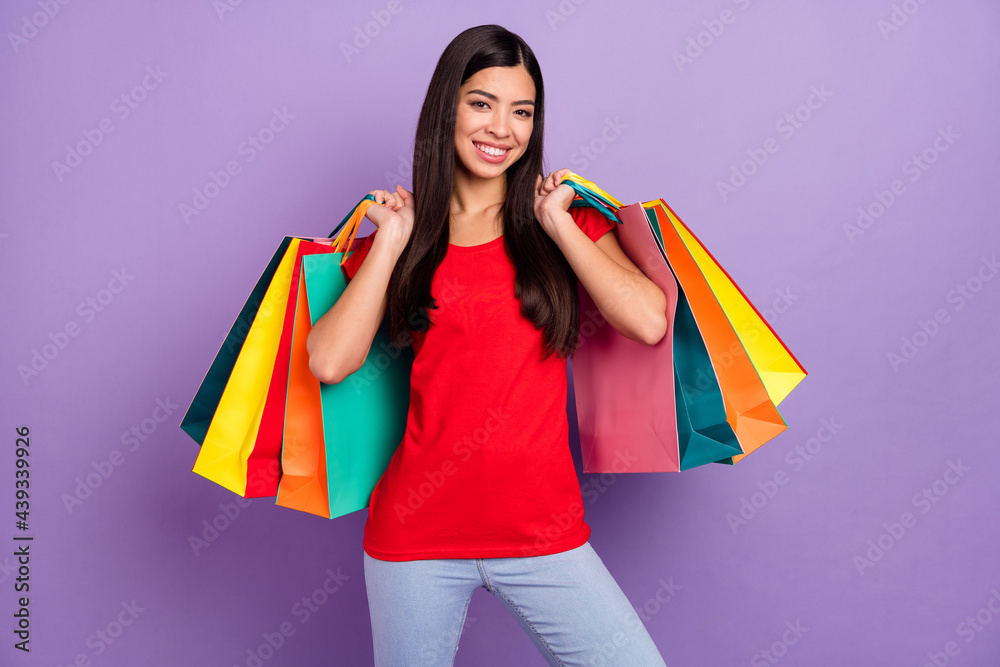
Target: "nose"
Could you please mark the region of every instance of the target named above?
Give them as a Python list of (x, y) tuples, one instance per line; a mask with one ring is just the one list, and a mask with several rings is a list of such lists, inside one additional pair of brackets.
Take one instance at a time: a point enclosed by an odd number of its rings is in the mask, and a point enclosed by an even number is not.
[(496, 136), (500, 137), (504, 137), (510, 134), (510, 124), (506, 114), (502, 111), (492, 113), (487, 126), (487, 131)]

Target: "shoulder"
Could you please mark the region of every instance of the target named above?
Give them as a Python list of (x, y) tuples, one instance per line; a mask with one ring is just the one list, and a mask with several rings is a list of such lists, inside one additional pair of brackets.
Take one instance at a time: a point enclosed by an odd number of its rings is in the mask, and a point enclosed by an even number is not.
[(585, 232), (590, 239), (595, 242), (602, 236), (613, 229), (614, 223), (591, 206), (581, 206), (579, 207), (570, 207), (569, 212), (580, 229)]

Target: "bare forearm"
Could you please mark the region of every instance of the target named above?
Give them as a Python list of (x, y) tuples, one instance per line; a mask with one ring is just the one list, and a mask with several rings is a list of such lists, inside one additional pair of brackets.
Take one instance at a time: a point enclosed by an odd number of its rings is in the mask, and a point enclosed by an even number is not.
[(363, 365), (383, 316), (382, 308), (390, 278), (400, 252), (387, 236), (377, 235), (368, 254), (338, 300), (314, 325), (307, 339), (307, 348), (310, 358), (310, 368), (316, 377), (327, 383), (340, 382)]
[(577, 226), (568, 212), (560, 211), (552, 215), (566, 217), (560, 223), (552, 226), (559, 231), (553, 233), (553, 239), (561, 250), (582, 284), (607, 321), (625, 337), (651, 345), (661, 339), (666, 328), (666, 298), (660, 288), (641, 273), (622, 266), (600, 248)]

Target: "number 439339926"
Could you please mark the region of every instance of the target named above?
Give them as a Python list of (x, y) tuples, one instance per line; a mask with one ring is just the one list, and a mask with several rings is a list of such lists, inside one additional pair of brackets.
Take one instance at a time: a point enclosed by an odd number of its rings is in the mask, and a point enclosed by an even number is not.
[(16, 428), (17, 436), (15, 454), (16, 458), (15, 485), (15, 503), (16, 527), (20, 530), (24, 531), (28, 530), (30, 474), (29, 460), (30, 454), (30, 430), (28, 426)]

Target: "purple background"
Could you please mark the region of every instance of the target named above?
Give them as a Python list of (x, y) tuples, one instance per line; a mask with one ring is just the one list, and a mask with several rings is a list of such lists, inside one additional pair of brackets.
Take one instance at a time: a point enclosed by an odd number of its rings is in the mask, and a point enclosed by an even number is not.
[[(1000, 621), (987, 605), (1000, 588), (997, 381), (1000, 284), (989, 261), (997, 254), (999, 5), (986, 0), (896, 3), (898, 29), (883, 33), (894, 12), (893, 2), (479, 2), (407, 2), (393, 15), (384, 3), (246, 2), (220, 15), (210, 1), (68, 3), (48, 20), (35, 0), (3, 2), (0, 248), (3, 281), (2, 410), (0, 589), (3, 664), (69, 665), (81, 654), (94, 665), (238, 665), (286, 620), (296, 631), (264, 665), (372, 664), (361, 542), (365, 511), (331, 521), (254, 500), (198, 555), (188, 541), (239, 498), (191, 471), (198, 446), (176, 427), (251, 287), (283, 234), (325, 235), (367, 190), (411, 183), (407, 165), (419, 107), (436, 60), (449, 40), (466, 27), (495, 21), (525, 37), (541, 61), (548, 94), (547, 170), (568, 166), (627, 202), (663, 197), (706, 243), (811, 373), (780, 407), (791, 429), (734, 467), (713, 465), (678, 474), (580, 475), (602, 489), (585, 507), (593, 542), (671, 665), (770, 665), (759, 652), (773, 649), (782, 665), (923, 665), (953, 642), (949, 665), (992, 665), (1000, 661)], [(456, 665), (543, 665), (534, 646), (499, 602), (476, 590)], [(31, 653), (14, 651), (14, 429), (31, 426)], [(232, 159), (241, 172), (189, 223), (178, 209)], [(305, 624), (291, 609), (322, 585), (328, 567), (350, 577)], [(276, 107), (295, 116), (252, 162), (238, 150), (241, 142), (267, 125)], [(123, 461), (82, 504), (67, 509), (63, 498), (118, 449)], [(106, 118), (113, 128), (77, 167), (58, 176), (53, 166)], [(70, 323), (80, 328), (37, 375), (23, 380), (18, 370)], [(778, 148), (734, 193), (717, 187), (770, 138)], [(861, 235), (844, 232), (896, 179), (900, 195)], [(131, 452), (122, 434), (154, 416), (157, 399), (179, 407)], [(143, 610), (110, 646), (88, 638), (112, 624), (131, 601)], [(147, 67), (166, 73), (123, 118), (115, 101), (142, 83)], [(825, 95), (791, 136), (775, 124), (809, 100), (814, 87)], [(372, 20), (372, 11), (392, 19), (348, 59), (341, 50)], [(86, 307), (123, 268), (129, 283), (92, 317)], [(906, 162), (925, 151), (934, 162), (913, 181)], [(745, 524), (729, 525), (745, 499), (762, 505)], [(806, 461), (795, 452), (820, 435), (825, 444)], [(939, 128), (953, 133), (944, 153), (933, 148)], [(916, 345), (895, 369), (887, 355), (902, 354), (905, 338)], [(856, 559), (879, 556), (868, 540), (890, 547), (868, 567)], [(943, 493), (934, 503), (914, 498), (926, 488)], [(785, 633), (788, 623), (809, 629), (799, 638)], [(893, 528), (908, 511), (916, 523)], [(948, 462), (969, 469), (955, 478)]]

